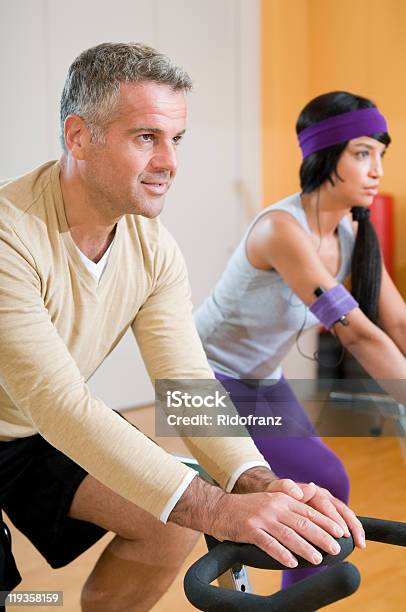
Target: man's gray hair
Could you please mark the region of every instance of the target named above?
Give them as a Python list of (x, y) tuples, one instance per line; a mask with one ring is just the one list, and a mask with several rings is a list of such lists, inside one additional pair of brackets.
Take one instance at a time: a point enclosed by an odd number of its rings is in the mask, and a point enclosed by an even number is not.
[(192, 82), (188, 74), (181, 68), (177, 66), (165, 55), (146, 45), (137, 43), (103, 43), (84, 51), (75, 59), (69, 69), (62, 94), (60, 108), (60, 138), (63, 149), (67, 152), (64, 137), (64, 123), (67, 116), (71, 114), (77, 114), (85, 120), (89, 128), (93, 142), (99, 142), (103, 140), (105, 126), (116, 117), (116, 107), (120, 91), (120, 84), (124, 82), (140, 82), (151, 81), (167, 85), (175, 91), (181, 90), (188, 91), (192, 88)]

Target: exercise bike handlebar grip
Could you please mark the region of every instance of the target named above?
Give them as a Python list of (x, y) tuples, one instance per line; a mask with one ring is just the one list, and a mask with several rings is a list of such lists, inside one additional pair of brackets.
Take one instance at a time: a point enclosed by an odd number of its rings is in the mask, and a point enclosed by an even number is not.
[(406, 546), (406, 523), (367, 517), (358, 517), (363, 525), (365, 531), (366, 539), (371, 541), (375, 541), (400, 546)]
[[(298, 582), (285, 590), (267, 596), (263, 596), (240, 592), (210, 585), (212, 581), (237, 564), (243, 564), (253, 567), (268, 569), (287, 569), (254, 545), (226, 542), (219, 543), (212, 548), (216, 540), (208, 536), (209, 552), (191, 566), (184, 579), (185, 593), (190, 602), (198, 609), (213, 612), (295, 612), (299, 609), (303, 612), (309, 612), (349, 596), (357, 590), (360, 580), (358, 569), (350, 563), (339, 563), (351, 553), (354, 547), (352, 537), (338, 539), (342, 551), (337, 555), (329, 555), (320, 550), (323, 556), (322, 566), (329, 566), (325, 571)], [(366, 517), (359, 517), (364, 527), (367, 539), (406, 547), (406, 523), (402, 523)], [(311, 567), (311, 563), (299, 558), (298, 568)]]
[[(203, 557), (191, 566), (184, 579), (185, 593), (190, 602), (198, 609), (213, 612), (257, 612), (274, 611), (295, 612), (299, 609), (303, 612), (309, 612), (350, 595), (358, 588), (360, 577), (357, 568), (349, 563), (337, 564), (323, 572), (299, 582), (285, 590), (268, 596), (263, 596), (240, 592), (210, 585), (210, 583), (237, 563), (264, 569), (287, 569), (256, 546), (229, 542), (224, 542), (219, 544)], [(352, 538), (343, 538), (338, 541), (342, 546), (340, 555), (324, 555), (323, 565), (332, 565), (338, 561), (337, 556), (341, 561), (353, 551)], [(311, 567), (309, 562), (300, 559), (298, 568)]]

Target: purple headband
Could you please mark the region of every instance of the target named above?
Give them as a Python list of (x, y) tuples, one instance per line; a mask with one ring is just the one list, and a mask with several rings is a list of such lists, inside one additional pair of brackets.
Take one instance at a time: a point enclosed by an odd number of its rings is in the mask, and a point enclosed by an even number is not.
[(383, 115), (379, 112), (377, 108), (373, 107), (344, 113), (328, 118), (310, 126), (301, 131), (298, 135), (299, 144), (302, 150), (303, 159), (315, 152), (331, 146), (345, 142), (351, 139), (376, 133), (388, 131), (386, 121)]

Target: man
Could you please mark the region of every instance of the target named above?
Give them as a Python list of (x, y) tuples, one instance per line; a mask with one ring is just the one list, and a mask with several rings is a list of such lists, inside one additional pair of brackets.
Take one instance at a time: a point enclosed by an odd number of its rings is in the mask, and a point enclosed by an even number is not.
[(294, 552), (317, 564), (321, 557), (309, 541), (330, 552), (338, 552), (332, 535), (347, 533), (350, 526), (358, 545), (364, 546), (363, 529), (351, 511), (321, 488), (277, 479), (249, 438), (192, 438), (186, 441), (196, 457), (220, 486), (208, 485), (90, 393), (85, 382), (131, 326), (152, 379), (213, 379), (193, 324), (186, 268), (175, 242), (158, 221), (166, 193), (176, 173), (176, 149), (186, 128), (185, 92), (191, 87), (189, 76), (153, 49), (134, 44), (103, 44), (81, 53), (69, 70), (61, 101), (62, 157), (3, 187), (0, 192), (1, 222), (1, 324), (0, 467), (1, 477), (0, 505), (54, 567), (64, 566), (109, 530), (117, 534), (98, 561), (82, 592), (83, 611), (149, 610), (169, 586), (197, 538), (196, 531), (210, 533), (220, 538), (254, 543), (288, 566), (295, 566)]

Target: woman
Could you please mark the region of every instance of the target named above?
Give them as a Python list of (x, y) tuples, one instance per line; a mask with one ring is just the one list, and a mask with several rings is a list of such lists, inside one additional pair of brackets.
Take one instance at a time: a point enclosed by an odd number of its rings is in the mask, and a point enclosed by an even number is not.
[[(239, 413), (271, 414), (283, 416), (284, 428), (279, 435), (261, 436), (258, 429), (253, 432), (255, 442), (278, 476), (304, 482), (313, 481), (347, 504), (349, 491), (348, 477), (340, 460), (316, 435), (303, 409), (283, 377), (280, 364), (301, 331), (323, 323), (356, 358), (373, 378), (401, 381), (393, 391), (389, 380), (383, 384), (399, 401), (406, 400), (402, 383), (406, 378), (406, 306), (382, 263), (378, 241), (369, 217), (369, 208), (377, 191), (382, 173), (382, 159), (390, 141), (385, 120), (370, 100), (345, 92), (332, 92), (313, 99), (301, 112), (296, 127), (303, 157), (300, 173), (301, 191), (271, 206), (258, 215), (237, 248), (212, 294), (196, 312), (196, 324), (210, 363), (218, 378), (229, 391)], [(318, 569), (284, 572), (283, 581), (284, 588)], [(342, 285), (351, 272), (352, 296)]]

